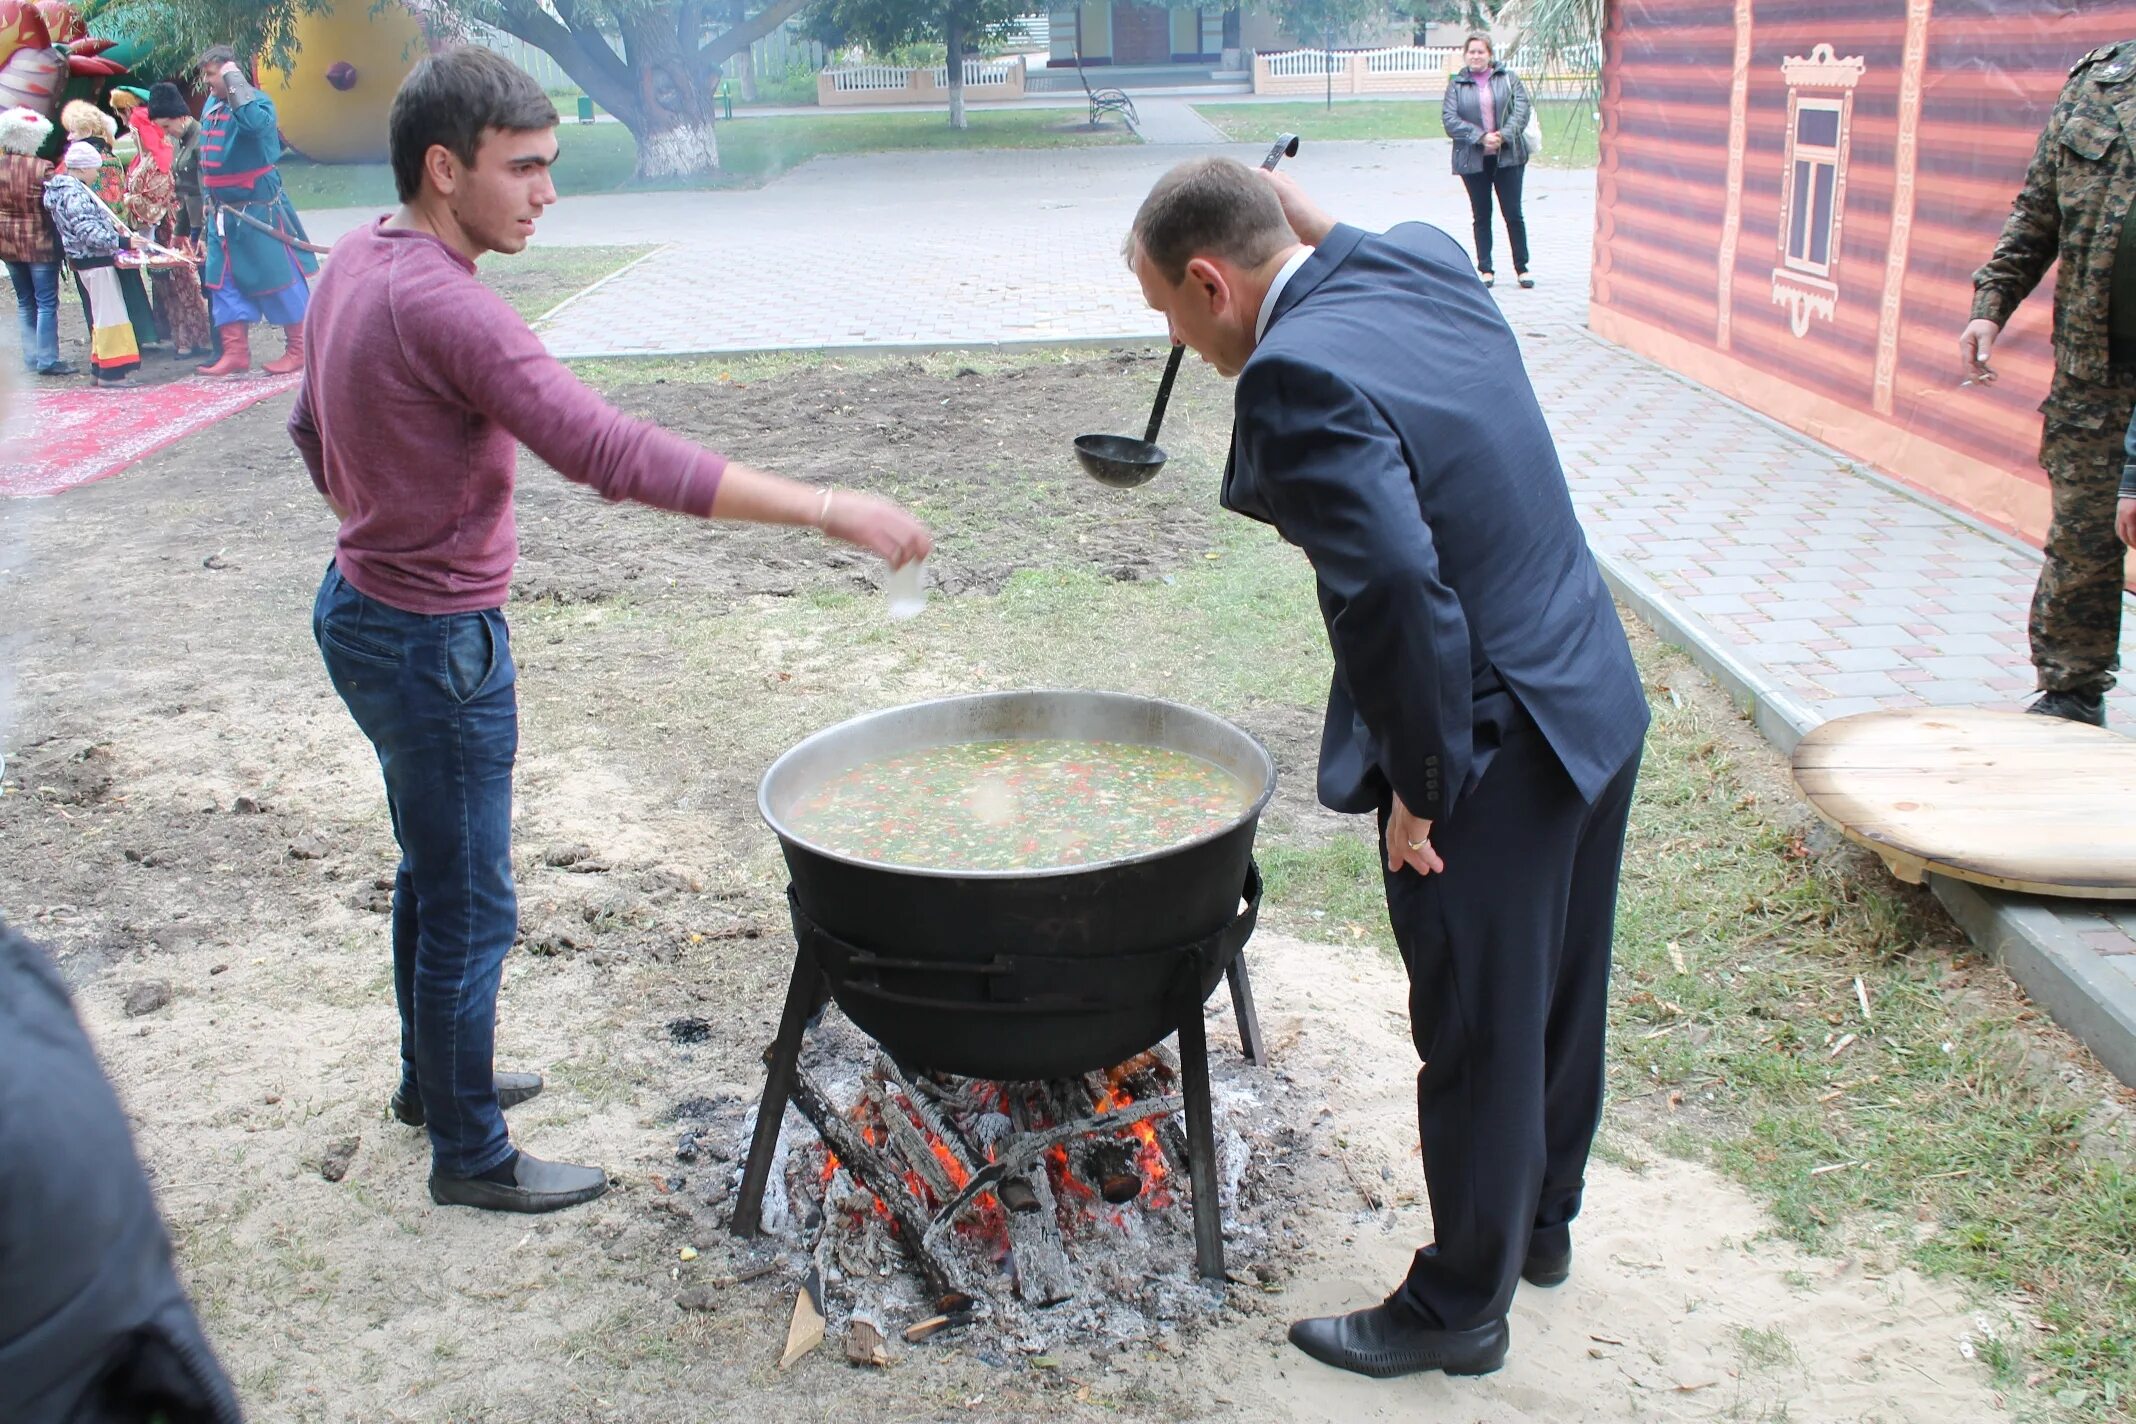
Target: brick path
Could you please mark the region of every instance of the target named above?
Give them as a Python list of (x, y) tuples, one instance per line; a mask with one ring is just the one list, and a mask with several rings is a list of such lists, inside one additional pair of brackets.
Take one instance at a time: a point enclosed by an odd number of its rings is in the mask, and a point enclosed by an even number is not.
[[(2018, 704), (2033, 686), (2023, 630), (2038, 554), (1866, 474), (1844, 457), (1585, 333), (1592, 213), (1592, 174), (1534, 169), (1527, 207), (1541, 287), (1529, 293), (1502, 284), (1499, 298), (1520, 336), (1592, 541), (1619, 584), (1685, 641), (1710, 653), (1759, 707), (1760, 725), (1786, 745), (1819, 720), (1878, 707)], [(1142, 147), (1035, 152), (902, 155), (816, 161), (756, 193), (650, 195), (565, 202), (543, 224), (544, 242), (667, 241), (673, 246), (559, 310), (543, 329), (554, 350), (571, 355), (1158, 337), (1160, 330), (1119, 260), (1119, 240), (1146, 187), (1186, 149)], [(1420, 217), (1467, 237), (1467, 209), (1442, 143), (1314, 144), (1292, 165), (1336, 214), (1371, 228)], [(2062, 909), (2029, 922), (2067, 931), (2045, 951), (2081, 989), (2065, 1022), (2097, 998), (2125, 1025), (2124, 1042), (2094, 1046), (2136, 1080), (2136, 914)], [(2109, 699), (2118, 729), (2136, 730), (2136, 694), (2124, 687)], [(2124, 625), (2123, 660), (2136, 668), (2136, 617)], [(1236, 144), (1225, 150), (1254, 163), (1266, 149)]]

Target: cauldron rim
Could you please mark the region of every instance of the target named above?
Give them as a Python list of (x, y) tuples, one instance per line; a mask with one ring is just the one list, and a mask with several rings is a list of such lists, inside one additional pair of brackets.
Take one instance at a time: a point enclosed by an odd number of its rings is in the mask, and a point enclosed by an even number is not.
[[(1273, 796), (1278, 778), (1273, 758), (1259, 739), (1222, 716), (1181, 702), (1122, 692), (1082, 688), (1024, 688), (935, 698), (867, 712), (816, 731), (782, 752), (759, 779), (758, 805), (761, 818), (787, 846), (798, 846), (814, 856), (862, 869), (908, 876), (950, 880), (1025, 881), (1073, 877), (1157, 861), (1218, 839), (1259, 818)], [(923, 708), (1051, 696), (1071, 696), (1165, 709), (1218, 724), (1253, 750), (1260, 764), (1261, 786), (1248, 807), (1218, 829), (1146, 852), (1076, 865), (1000, 870), (918, 866), (851, 855), (831, 849), (797, 833), (772, 810), (769, 794), (784, 768), (811, 748), (867, 723)]]

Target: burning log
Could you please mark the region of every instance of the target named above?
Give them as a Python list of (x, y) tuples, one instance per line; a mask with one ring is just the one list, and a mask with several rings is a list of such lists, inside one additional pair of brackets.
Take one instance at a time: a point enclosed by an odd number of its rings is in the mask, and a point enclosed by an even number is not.
[[(1013, 1184), (1028, 1192), (1033, 1208), (1028, 1211), (1011, 1211), (1007, 1222), (1017, 1295), (1035, 1308), (1055, 1305), (1071, 1299), (1076, 1291), (1060, 1233), (1058, 1210), (1043, 1157), (1036, 1159), (1028, 1177), (1004, 1184), (1003, 1200), (1008, 1201), (1008, 1187)], [(1010, 1118), (1019, 1130), (1029, 1127), (1030, 1099), (1021, 1088), (1010, 1094)], [(1028, 1134), (1016, 1140), (1019, 1148), (1031, 1140)], [(1046, 1090), (1041, 1085), (1038, 1096), (1046, 1098)]]
[(874, 1068), (876, 1076), (902, 1093), (928, 1134), (948, 1147), (968, 1176), (983, 1163), (984, 1157), (962, 1131), (941, 1112), (934, 1098), (920, 1091), (913, 1081), (908, 1079), (888, 1055), (879, 1053)]
[(938, 1203), (945, 1203), (955, 1196), (957, 1189), (944, 1165), (900, 1105), (889, 1097), (878, 1084), (870, 1083), (864, 1086), (865, 1099), (884, 1124), (891, 1142)]
[(1068, 1248), (1061, 1243), (1060, 1213), (1044, 1175), (1031, 1178), (1031, 1190), (1038, 1195), (1038, 1210), (1009, 1216), (1009, 1243), (1016, 1269), (1016, 1294), (1027, 1303), (1042, 1308), (1075, 1299), (1075, 1276), (1068, 1264)]
[[(1001, 1201), (1011, 1214), (1011, 1221), (1036, 1214), (1041, 1210), (1041, 1199), (1035, 1185), (1021, 1174), (1031, 1162), (1003, 1157), (1002, 1161), (1007, 1170), (1018, 1173), (1003, 1182), (998, 1194)], [(1024, 1141), (1030, 1125), (1030, 1106), (1026, 1086), (1020, 1085), (1007, 1091), (1008, 1116), (1014, 1132), (1018, 1135), (1012, 1140), (1019, 1144)], [(1041, 1165), (1038, 1175), (1043, 1178), (1044, 1170)], [(1050, 1202), (1050, 1189), (1047, 1198)]]
[(964, 1289), (954, 1267), (931, 1246), (928, 1237), (929, 1223), (917, 1201), (903, 1188), (903, 1174), (833, 1107), (807, 1073), (795, 1067), (792, 1101), (856, 1180), (866, 1184), (889, 1211), (899, 1230), (900, 1239), (934, 1294), (940, 1295)]
[(1100, 1138), (1091, 1140), (1084, 1153), (1084, 1172), (1086, 1179), (1098, 1184), (1101, 1196), (1109, 1203), (1119, 1205), (1134, 1200), (1143, 1190), (1143, 1177), (1135, 1170), (1136, 1144), (1119, 1138)]
[(1034, 1306), (1056, 1305), (1075, 1298), (1075, 1274), (1068, 1267), (1068, 1248), (1061, 1244), (1061, 1211), (1053, 1199), (1053, 1189), (1042, 1166), (1029, 1177), (1032, 1196), (1039, 1202), (1037, 1211), (1009, 1212), (1009, 1234), (1010, 1258), (1016, 1265), (1016, 1294)]

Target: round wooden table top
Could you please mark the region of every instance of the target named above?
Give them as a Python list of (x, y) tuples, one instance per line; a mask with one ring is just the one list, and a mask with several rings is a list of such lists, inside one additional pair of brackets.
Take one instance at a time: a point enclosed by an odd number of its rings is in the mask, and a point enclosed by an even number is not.
[(1850, 839), (1877, 852), (1900, 879), (1919, 884), (1925, 871), (2019, 892), (2083, 898), (2136, 898), (2136, 740), (2055, 717), (1974, 709), (1876, 711), (1829, 721), (1805, 736), (1793, 754), (1793, 775), (1813, 807)]

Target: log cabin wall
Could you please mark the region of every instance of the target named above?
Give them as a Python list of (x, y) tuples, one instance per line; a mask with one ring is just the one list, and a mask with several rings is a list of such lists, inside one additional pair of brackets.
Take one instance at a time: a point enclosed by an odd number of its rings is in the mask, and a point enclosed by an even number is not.
[(2037, 467), (2038, 412), (2051, 376), (2052, 271), (2013, 319), (1996, 351), (1997, 385), (1962, 387), (1956, 341), (1971, 309), (1971, 273), (1990, 255), (2069, 67), (2095, 46), (2136, 35), (2136, 0), (1613, 0), (1609, 0), (1606, 26), (1591, 326), (1612, 338), (1989, 522), (2039, 543), (2049, 519), (2045, 474)]

